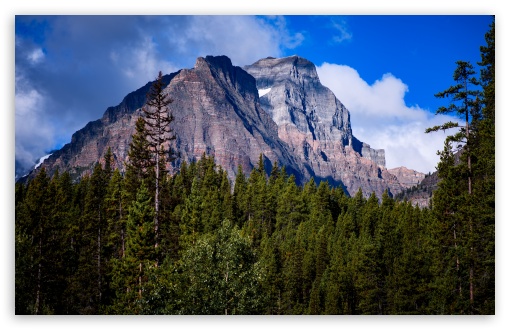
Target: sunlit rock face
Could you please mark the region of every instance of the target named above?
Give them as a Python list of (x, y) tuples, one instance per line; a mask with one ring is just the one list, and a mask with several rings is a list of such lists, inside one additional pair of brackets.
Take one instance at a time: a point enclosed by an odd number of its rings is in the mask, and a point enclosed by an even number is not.
[[(342, 187), (348, 194), (353, 195), (361, 188), (365, 196), (369, 196), (373, 191), (379, 198), (387, 188), (393, 194), (400, 192), (408, 183), (401, 184), (395, 175), (386, 170), (384, 150), (373, 149), (366, 143), (360, 141), (352, 135), (349, 112), (330, 90), (321, 84), (314, 63), (297, 56), (278, 59), (266, 58), (244, 67), (233, 66), (229, 58), (225, 56), (207, 56), (198, 58), (193, 68), (186, 69), (164, 76), (166, 86), (165, 91), (174, 101), (168, 106), (175, 118), (171, 126), (176, 137), (171, 146), (180, 157), (168, 166), (170, 173), (174, 173), (184, 161), (189, 162), (197, 160), (204, 154), (214, 156), (216, 163), (226, 170), (229, 177), (233, 182), (240, 163), (244, 173), (248, 174), (257, 164), (262, 153), (268, 170), (274, 162), (286, 166), (287, 172), (295, 175), (299, 184), (314, 178), (316, 182), (326, 179), (333, 185)], [(114, 156), (114, 166), (124, 172), (131, 140), (137, 118), (142, 114), (141, 107), (145, 104), (147, 92), (151, 86), (150, 82), (138, 90), (128, 94), (118, 106), (108, 108), (101, 119), (91, 122), (73, 135), (72, 141), (46, 159), (43, 164), (33, 171), (32, 176), (44, 166), (52, 174), (58, 167), (61, 172), (67, 170), (76, 178), (91, 172), (96, 162), (103, 162), (104, 155), (110, 147)]]
[(402, 186), (406, 188), (410, 188), (419, 184), (425, 178), (425, 174), (402, 166), (397, 168), (387, 170), (391, 173), (396, 176)]
[(264, 155), (269, 168), (275, 161), (289, 168), (290, 172), (297, 174), (300, 179), (310, 175), (284, 142), (278, 136), (278, 128), (270, 116), (261, 108), (255, 79), (241, 68), (233, 66), (229, 58), (225, 56), (198, 58), (193, 69), (183, 70), (171, 81), (166, 90), (174, 101), (169, 107), (176, 118), (173, 127), (177, 136), (175, 147), (181, 155), (180, 160), (192, 161), (201, 157), (203, 153), (214, 156), (216, 162), (226, 170), (232, 180), (236, 175), (238, 164), (242, 165), (244, 173), (248, 173), (258, 163), (260, 153)]
[[(259, 154), (263, 154), (268, 170), (274, 162), (286, 166), (288, 173), (295, 174), (300, 183), (310, 178), (311, 174), (289, 150), (288, 146), (278, 137), (278, 127), (267, 113), (261, 108), (255, 79), (241, 68), (233, 66), (229, 58), (225, 56), (198, 58), (193, 68), (186, 69), (164, 76), (166, 87), (164, 91), (173, 101), (168, 107), (175, 118), (171, 126), (173, 133), (176, 137), (171, 146), (178, 156), (176, 161), (167, 166), (171, 173), (176, 172), (184, 161), (188, 163), (198, 160), (204, 154), (215, 156), (216, 163), (226, 170), (230, 179), (234, 179), (240, 163), (246, 175), (257, 165)], [(109, 108), (101, 119), (88, 123), (85, 127), (74, 134), (71, 142), (48, 158), (43, 165), (52, 173), (57, 168), (70, 171), (75, 178), (85, 174), (90, 174), (96, 161), (103, 162), (104, 155), (110, 147), (114, 156), (115, 167), (124, 172), (132, 135), (135, 131), (135, 122), (142, 113), (141, 108), (145, 102), (145, 97), (151, 83), (128, 95), (118, 106)]]
[(366, 196), (373, 191), (380, 197), (386, 188), (392, 193), (399, 192), (402, 188), (396, 177), (385, 170), (385, 155), (383, 149), (372, 149), (369, 144), (360, 141), (352, 135), (349, 112), (328, 88), (321, 84), (314, 64), (306, 59), (295, 56), (283, 58), (265, 58), (243, 68), (256, 79), (258, 91), (265, 91), (260, 97), (260, 104), (278, 126), (278, 136), (288, 144), (292, 151), (311, 172), (314, 177), (328, 180), (334, 184), (342, 185), (352, 196), (360, 187)]

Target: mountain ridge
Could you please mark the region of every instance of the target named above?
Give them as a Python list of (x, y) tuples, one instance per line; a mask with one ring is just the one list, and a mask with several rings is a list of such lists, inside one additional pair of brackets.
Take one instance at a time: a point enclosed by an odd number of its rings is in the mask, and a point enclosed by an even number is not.
[[(246, 175), (256, 165), (259, 155), (263, 154), (266, 162), (284, 165), (302, 184), (311, 178), (328, 181), (333, 185), (340, 186), (352, 196), (360, 187), (366, 197), (374, 191), (379, 198), (387, 188), (392, 195), (402, 191), (407, 187), (399, 182), (397, 177), (385, 168), (384, 149), (375, 149), (353, 137), (350, 125), (350, 113), (329, 89), (321, 84), (313, 63), (298, 56), (277, 59), (265, 58), (242, 68), (233, 65), (227, 56), (207, 56), (197, 58), (194, 68), (180, 70), (164, 76), (166, 86), (165, 91), (174, 101), (169, 107), (175, 117), (173, 129), (177, 137), (172, 147), (182, 156), (168, 166), (171, 172), (176, 172), (182, 162), (196, 161), (203, 154), (213, 155), (217, 164), (223, 167), (232, 181), (237, 173), (237, 165), (241, 165)], [(89, 173), (96, 162), (101, 162), (108, 147), (112, 148), (115, 167), (123, 171), (135, 122), (145, 101), (145, 95), (153, 82), (149, 83), (128, 94), (117, 106), (108, 108), (100, 119), (90, 122), (74, 134), (70, 142), (47, 158), (42, 165), (51, 173), (58, 169), (68, 171), (76, 178)], [(259, 96), (259, 90), (271, 88), (266, 94)]]

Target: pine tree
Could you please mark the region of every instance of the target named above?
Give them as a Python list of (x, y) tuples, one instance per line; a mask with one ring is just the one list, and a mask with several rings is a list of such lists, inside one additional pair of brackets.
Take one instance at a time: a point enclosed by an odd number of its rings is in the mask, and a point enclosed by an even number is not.
[[(481, 84), (474, 76), (475, 72), (473, 67), (469, 62), (457, 61), (457, 67), (452, 77), (457, 84), (435, 95), (437, 97), (444, 98), (451, 97), (451, 102), (447, 109), (444, 105), (435, 112), (439, 114), (452, 112), (465, 119), (465, 125), (455, 134), (447, 137), (446, 143), (460, 143), (460, 161), (456, 164), (452, 164), (451, 170), (446, 169), (437, 173), (442, 180), (448, 175), (452, 177), (451, 171), (456, 171), (459, 181), (463, 177), (467, 177), (467, 186), (465, 190), (458, 191), (459, 202), (455, 216), (458, 220), (454, 223), (458, 228), (454, 229), (455, 239), (455, 246), (463, 251), (468, 248), (470, 257), (465, 260), (469, 265), (469, 308), (473, 313), (474, 299), (474, 266), (473, 254), (475, 239), (474, 225), (476, 209), (474, 206), (473, 193), (473, 153), (476, 148), (477, 125), (481, 117), (481, 102), (479, 98), (483, 94), (476, 87)], [(459, 127), (458, 123), (449, 122), (445, 124), (427, 129), (425, 133)], [(463, 288), (461, 280), (458, 284), (459, 299), (463, 301)], [(457, 254), (457, 273), (465, 265), (460, 265), (461, 259)], [(437, 200), (436, 207), (444, 205), (444, 201)], [(444, 153), (448, 153), (449, 146), (445, 146)], [(464, 307), (460, 307), (460, 311), (465, 311)]]
[(69, 244), (66, 228), (72, 219), (72, 202), (73, 196), (69, 174), (60, 176), (58, 169), (50, 180), (43, 167), (36, 177), (28, 183), (27, 188), (17, 186), (16, 197), (20, 199), (16, 203), (15, 234), (16, 262), (15, 266), (16, 282), (16, 303), (16, 314), (62, 314), (70, 311), (66, 294), (67, 288), (67, 279), (72, 269), (72, 248)]
[(174, 119), (173, 114), (169, 112), (168, 105), (174, 101), (164, 93), (165, 86), (163, 80), (163, 76), (160, 70), (156, 80), (152, 85), (150, 90), (147, 95), (146, 105), (143, 109), (145, 116), (145, 124), (147, 132), (147, 140), (153, 163), (155, 167), (155, 195), (154, 199), (155, 207), (155, 211), (154, 228), (157, 248), (160, 222), (160, 196), (161, 182), (166, 172), (166, 163), (175, 160), (170, 148), (165, 145), (165, 143), (175, 139), (170, 126)]
[(466, 286), (463, 280), (466, 276), (465, 269), (465, 238), (463, 234), (467, 232), (463, 209), (465, 192), (467, 191), (467, 185), (455, 166), (455, 159), (450, 145), (446, 140), (444, 150), (440, 154), (440, 161), (437, 166), (438, 174), (441, 179), (433, 196), (433, 210), (436, 220), (433, 233), (436, 241), (437, 253), (434, 258), (435, 262), (436, 288), (438, 296), (433, 299), (435, 313), (464, 313), (466, 308), (465, 297)]
[(76, 258), (72, 239), (68, 234), (68, 228), (72, 226), (78, 216), (74, 209), (73, 201), (74, 191), (71, 177), (67, 171), (60, 175), (57, 169), (50, 183), (54, 188), (49, 189), (54, 196), (53, 201), (53, 206), (51, 211), (53, 232), (52, 237), (52, 247), (54, 258), (51, 264), (52, 279), (50, 285), (53, 289), (52, 296), (55, 308), (54, 312), (57, 314), (71, 314), (74, 312), (71, 302), (67, 293), (68, 285), (68, 279), (75, 269), (74, 262)]
[(143, 311), (144, 298), (144, 292), (147, 285), (149, 269), (156, 266), (156, 252), (154, 244), (154, 232), (153, 227), (154, 213), (154, 209), (149, 192), (144, 182), (142, 182), (137, 194), (136, 200), (132, 202), (128, 210), (127, 231), (127, 235), (125, 257), (114, 262), (113, 267), (113, 282), (112, 284), (116, 291), (116, 298), (114, 303), (109, 312), (116, 314), (139, 314)]
[(202, 215), (202, 207), (203, 197), (201, 193), (201, 181), (197, 176), (193, 181), (190, 194), (186, 199), (183, 206), (181, 220), (179, 225), (180, 229), (179, 245), (184, 248), (188, 248), (190, 245), (194, 245), (196, 243), (199, 236), (203, 231), (202, 223), (201, 219)]
[(127, 207), (125, 199), (124, 185), (124, 181), (118, 169), (116, 169), (113, 174), (106, 190), (105, 203), (105, 209), (107, 221), (108, 239), (108, 247), (110, 255), (113, 258), (119, 259), (125, 257), (126, 227), (126, 223)]
[[(456, 61), (457, 67), (454, 72), (453, 79), (457, 84), (448, 88), (444, 91), (434, 95), (439, 98), (451, 98), (451, 102), (448, 107), (442, 106), (436, 110), (436, 114), (454, 113), (459, 116), (465, 118), (465, 123), (459, 132), (447, 138), (448, 141), (460, 143), (464, 143), (464, 147), (463, 151), (466, 155), (467, 159), (468, 194), (472, 193), (471, 145), (470, 132), (470, 123), (473, 118), (479, 118), (479, 97), (481, 94), (479, 90), (474, 88), (480, 84), (478, 80), (474, 77), (475, 73), (474, 68), (469, 62), (461, 61)], [(458, 123), (449, 122), (444, 124), (427, 129), (426, 133), (443, 130), (460, 127)]]
[(247, 184), (245, 174), (243, 173), (243, 169), (241, 165), (238, 165), (234, 186), (233, 194), (232, 199), (232, 203), (234, 219), (234, 223), (240, 227), (244, 225), (245, 221), (246, 203)]
[(125, 178), (126, 182), (126, 193), (127, 203), (130, 203), (135, 200), (138, 189), (143, 181), (145, 181), (151, 191), (153, 190), (149, 184), (151, 182), (154, 175), (154, 170), (149, 148), (149, 143), (147, 139), (148, 132), (143, 117), (139, 117), (136, 122), (135, 127), (135, 134), (133, 134), (128, 153), (128, 159), (125, 164), (126, 170)]
[(481, 55), (481, 79), (483, 90), (482, 101), (483, 105), (481, 118), (476, 124), (476, 138), (473, 154), (475, 161), (473, 165), (473, 175), (475, 182), (473, 193), (473, 199), (477, 201), (473, 210), (476, 214), (474, 225), (472, 260), (474, 268), (473, 273), (475, 288), (473, 313), (490, 314), (495, 314), (495, 142), (496, 138), (495, 125), (495, 20), (490, 24), (490, 30), (485, 34), (486, 45), (480, 47)]
[(99, 314), (103, 298), (103, 291), (106, 286), (105, 277), (107, 269), (105, 252), (107, 225), (105, 213), (104, 198), (106, 194), (107, 183), (100, 163), (96, 163), (91, 177), (86, 179), (87, 186), (83, 198), (84, 202), (82, 214), (78, 219), (77, 227), (73, 228), (73, 236), (76, 237), (77, 268), (72, 277), (70, 290), (76, 299), (75, 303), (78, 314)]
[(103, 170), (104, 180), (107, 184), (109, 182), (113, 173), (114, 168), (113, 167), (114, 157), (110, 147), (109, 146), (106, 153), (104, 156), (104, 165)]
[(27, 195), (25, 201), (27, 216), (25, 219), (16, 219), (20, 221), (26, 220), (26, 223), (19, 223), (19, 225), (25, 228), (27, 237), (31, 243), (28, 248), (33, 258), (30, 267), (33, 277), (28, 284), (30, 291), (32, 300), (27, 311), (33, 314), (43, 314), (49, 312), (46, 302), (47, 292), (46, 285), (47, 273), (50, 266), (46, 253), (47, 241), (49, 237), (50, 209), (51, 205), (48, 194), (49, 180), (44, 167), (43, 167), (34, 180), (29, 183), (27, 190)]

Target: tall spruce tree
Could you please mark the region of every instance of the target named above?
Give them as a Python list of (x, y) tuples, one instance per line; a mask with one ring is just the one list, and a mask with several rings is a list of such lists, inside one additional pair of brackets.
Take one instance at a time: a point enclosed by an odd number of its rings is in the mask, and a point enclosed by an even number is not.
[(144, 292), (147, 285), (149, 268), (156, 266), (156, 253), (154, 245), (154, 233), (153, 228), (154, 210), (148, 190), (143, 180), (138, 192), (136, 200), (132, 202), (128, 210), (127, 231), (125, 258), (115, 260), (113, 263), (113, 286), (116, 290), (116, 298), (109, 311), (116, 314), (141, 314), (143, 307), (143, 303), (150, 297), (144, 297)]
[(461, 127), (460, 131), (455, 134), (448, 137), (447, 140), (455, 143), (461, 143), (463, 147), (462, 151), (466, 154), (467, 164), (468, 194), (472, 193), (471, 147), (470, 130), (470, 121), (479, 117), (480, 103), (479, 98), (482, 92), (476, 87), (480, 84), (474, 75), (476, 73), (472, 64), (465, 61), (456, 61), (457, 67), (454, 72), (453, 77), (456, 84), (441, 92), (434, 95), (439, 98), (450, 98), (451, 102), (448, 107), (442, 106), (436, 110), (436, 114), (442, 114), (453, 113), (465, 120), (463, 128), (457, 123), (451, 121), (441, 125), (435, 126), (426, 130), (426, 133), (435, 131)]
[(164, 92), (165, 85), (163, 81), (163, 76), (160, 70), (156, 80), (152, 85), (147, 95), (146, 106), (142, 107), (145, 115), (145, 122), (149, 149), (151, 153), (153, 164), (155, 167), (155, 195), (154, 199), (155, 207), (155, 216), (154, 223), (155, 241), (156, 248), (158, 244), (158, 237), (160, 217), (160, 193), (162, 176), (166, 173), (166, 162), (175, 160), (170, 148), (164, 144), (176, 138), (173, 134), (170, 125), (174, 119), (173, 114), (169, 112), (168, 105), (174, 101)]
[(476, 244), (473, 254), (475, 285), (475, 295), (474, 312), (484, 314), (495, 314), (495, 166), (495, 142), (496, 138), (495, 125), (495, 21), (493, 20), (490, 26), (490, 30), (485, 35), (486, 45), (480, 47), (481, 55), (481, 80), (483, 89), (482, 106), (482, 115), (476, 126), (477, 130), (476, 147), (473, 153), (474, 162), (473, 167), (473, 174), (476, 184), (473, 191), (473, 199), (477, 201), (476, 205), (477, 219), (474, 229)]
[(126, 200), (128, 204), (135, 200), (138, 189), (143, 181), (146, 181), (146, 186), (154, 174), (154, 170), (150, 155), (149, 144), (147, 137), (148, 134), (143, 117), (139, 117), (135, 124), (135, 133), (133, 134), (128, 153), (128, 158), (125, 165), (126, 169), (125, 179), (126, 189)]
[[(457, 68), (454, 73), (454, 79), (457, 84), (435, 96), (442, 97), (451, 97), (451, 105), (439, 108), (437, 113), (454, 112), (465, 119), (465, 124), (457, 134), (447, 137), (438, 168), (438, 175), (441, 180), (438, 191), (434, 193), (433, 202), (434, 212), (437, 218), (436, 234), (437, 244), (448, 244), (452, 249), (453, 266), (445, 262), (438, 269), (444, 274), (456, 274), (448, 281), (439, 282), (438, 287), (444, 287), (445, 292), (451, 292), (451, 286), (455, 286), (456, 296), (437, 305), (438, 299), (434, 299), (436, 307), (443, 311), (442, 306), (449, 306), (449, 313), (480, 313), (493, 302), (493, 297), (479, 296), (485, 306), (480, 308), (480, 303), (476, 299), (480, 290), (477, 285), (487, 288), (492, 286), (490, 278), (494, 267), (493, 249), (494, 241), (494, 200), (495, 194), (494, 185), (495, 161), (494, 96), (495, 78), (494, 63), (495, 54), (494, 23), (486, 36), (487, 46), (480, 47), (483, 65), (480, 82), (474, 77), (475, 71), (469, 62), (457, 61)], [(451, 142), (460, 142), (462, 146), (460, 157), (454, 157)], [(426, 132), (460, 126), (456, 123), (449, 122), (443, 125), (430, 128)], [(483, 92), (476, 87), (481, 83)]]

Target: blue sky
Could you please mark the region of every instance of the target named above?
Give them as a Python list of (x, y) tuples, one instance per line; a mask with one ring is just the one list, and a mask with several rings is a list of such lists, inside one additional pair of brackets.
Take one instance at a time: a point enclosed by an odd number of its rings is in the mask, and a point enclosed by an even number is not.
[(17, 162), (26, 166), (33, 164), (49, 151), (71, 141), (72, 134), (90, 121), (100, 118), (107, 107), (117, 105), (125, 95), (153, 79), (159, 70), (168, 73), (193, 66), (198, 56), (213, 55), (228, 55), (235, 65), (244, 66), (266, 56), (281, 57), (297, 54), (315, 63), (321, 80), (350, 111), (354, 135), (374, 148), (385, 148), (388, 168), (403, 166), (425, 172), (434, 171), (437, 160), (436, 150), (442, 149), (443, 134), (425, 135), (423, 129), (451, 119), (445, 116), (434, 116), (433, 111), (448, 101), (436, 99), (433, 95), (453, 84), (452, 77), (456, 60), (470, 61), (473, 65), (480, 60), (479, 47), (485, 44), (484, 36), (493, 18), (488, 15), (319, 15), (256, 16), (250, 15), (202, 16), (38, 16), (17, 15), (15, 19), (15, 152)]

